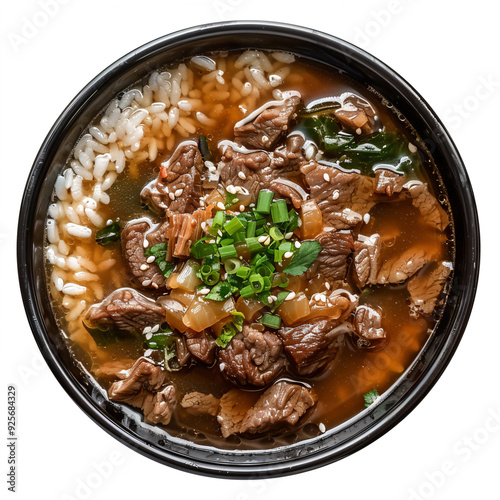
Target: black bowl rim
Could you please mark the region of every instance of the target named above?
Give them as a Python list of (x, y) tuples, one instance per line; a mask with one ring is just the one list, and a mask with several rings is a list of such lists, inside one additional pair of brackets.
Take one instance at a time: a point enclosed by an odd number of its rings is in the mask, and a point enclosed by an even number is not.
[[(196, 26), (166, 35), (145, 44), (122, 57), (103, 71), (81, 90), (61, 114), (47, 135), (36, 157), (25, 188), (19, 215), (17, 256), (19, 279), (24, 306), (32, 332), (45, 360), (61, 385), (82, 410), (103, 429), (124, 444), (145, 456), (178, 469), (214, 477), (243, 478), (276, 477), (314, 469), (345, 457), (360, 449), (379, 438), (411, 412), (435, 384), (450, 361), (464, 333), (474, 301), (479, 271), (480, 240), (478, 216), (472, 188), (463, 162), (451, 138), (442, 123), (422, 97), (397, 73), (378, 59), (350, 43), (331, 35), (316, 30), (289, 24), (265, 21), (230, 21)], [(462, 292), (461, 306), (454, 320), (453, 329), (444, 343), (442, 349), (417, 383), (412, 385), (407, 397), (392, 408), (389, 413), (375, 420), (373, 424), (341, 445), (312, 454), (296, 457), (291, 461), (260, 465), (239, 463), (227, 464), (204, 462), (195, 463), (192, 458), (171, 453), (152, 446), (105, 417), (69, 376), (64, 366), (58, 358), (45, 325), (37, 303), (33, 273), (32, 250), (30, 232), (33, 228), (31, 222), (36, 206), (38, 189), (42, 180), (40, 176), (43, 164), (50, 159), (50, 154), (58, 144), (58, 137), (69, 121), (106, 83), (112, 81), (124, 66), (137, 64), (168, 45), (188, 39), (202, 39), (225, 32), (241, 36), (242, 32), (253, 33), (267, 33), (297, 39), (306, 38), (319, 46), (342, 48), (354, 61), (373, 66), (401, 91), (421, 115), (433, 123), (434, 130), (439, 138), (438, 144), (459, 176), (465, 189), (461, 192), (462, 202), (467, 209), (465, 225), (469, 228), (469, 263), (466, 288)], [(221, 450), (221, 454), (237, 457), (238, 453)], [(264, 454), (272, 454), (274, 450), (265, 450)]]

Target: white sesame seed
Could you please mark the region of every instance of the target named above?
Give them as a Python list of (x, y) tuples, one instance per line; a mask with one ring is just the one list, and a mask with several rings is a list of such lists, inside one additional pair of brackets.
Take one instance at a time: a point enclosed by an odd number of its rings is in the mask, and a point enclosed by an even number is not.
[(326, 428), (324, 424), (322, 423), (321, 422), (318, 426), (320, 432), (322, 433), (326, 432)]
[(331, 289), (331, 285), (327, 282), (325, 282), (325, 287), (328, 291), (329, 290)]
[(297, 248), (297, 249), (301, 247), (301, 243), (298, 241), (297, 240), (294, 244), (295, 248)]
[(245, 207), (244, 205), (240, 205), (239, 208), (240, 212), (244, 212), (245, 211)]
[(223, 371), (225, 367), (225, 363), (220, 363), (219, 366), (220, 371)]
[(268, 303), (271, 304), (273, 303), (273, 299), (272, 296), (269, 296), (267, 299)]
[(333, 307), (333, 304), (330, 302), (328, 302), (327, 306), (329, 307)]
[(319, 302), (319, 293), (314, 294), (311, 298), (313, 300), (317, 302), (318, 300)]
[(225, 207), (223, 203), (222, 202), (218, 202), (217, 204), (217, 208), (222, 209), (220, 210), (225, 210)]
[(210, 291), (210, 289), (206, 288), (202, 288), (204, 289), (199, 290), (199, 292), (201, 295), (205, 295), (209, 293)]
[(328, 173), (324, 173), (323, 176), (323, 177), (326, 182), (330, 182), (330, 177)]
[(262, 243), (267, 239), (267, 235), (262, 235), (258, 238), (258, 242), (260, 243)]
[(244, 191), (244, 188), (240, 186), (235, 186), (235, 193), (240, 193)]
[(152, 338), (153, 334), (150, 332), (148, 333), (147, 333), (145, 337), (147, 339), (145, 340), (149, 340)]
[(183, 191), (183, 189), (177, 189), (174, 194), (176, 198), (177, 197), (180, 197), (182, 195)]
[(293, 232), (289, 232), (285, 234), (284, 238), (287, 240), (291, 239), (293, 235)]
[(200, 199), (199, 203), (200, 201), (200, 206), (203, 207), (205, 206), (205, 204), (204, 200)]
[(415, 153), (417, 150), (417, 148), (414, 144), (410, 143), (408, 144), (408, 148), (411, 153)]
[(219, 229), (217, 232), (217, 233), (221, 238), (223, 235), (223, 234), (221, 230)]
[(365, 213), (367, 214), (364, 214), (363, 219), (364, 223), (367, 224), (368, 224), (370, 220), (370, 216), (371, 217), (369, 213)]
[(204, 231), (206, 227), (206, 222), (204, 221), (202, 222), (201, 223), (201, 227)]
[(269, 137), (265, 135), (263, 135), (262, 138), (262, 142), (265, 143), (269, 141)]
[(324, 303), (326, 303), (326, 296), (323, 294), (319, 294), (319, 300)]
[(151, 356), (152, 352), (153, 354), (153, 349), (148, 349), (144, 352), (144, 356), (147, 357)]
[(153, 263), (155, 260), (155, 256), (151, 256), (147, 258), (146, 262), (149, 264)]
[(144, 239), (143, 242), (143, 246), (144, 248), (148, 248), (149, 246), (149, 241), (146, 239)]
[(156, 333), (159, 330), (160, 326), (161, 325), (157, 324), (153, 326), (151, 330), (152, 333)]
[(226, 191), (233, 195), (236, 194), (236, 189), (234, 185), (229, 185), (226, 187)]
[(143, 330), (143, 334), (147, 334), (151, 332), (152, 328), (150, 326), (146, 326)]
[(239, 171), (238, 173), (238, 177), (243, 180), (246, 180), (246, 176), (244, 172), (243, 171)]
[(286, 296), (285, 301), (289, 301), (294, 299), (296, 295), (296, 293), (292, 291)]
[(263, 243), (265, 245), (263, 246), (268, 246), (271, 242), (271, 237), (268, 235)]
[(174, 193), (170, 192), (169, 195), (169, 197), (172, 201), (175, 200), (175, 196)]
[(293, 252), (289, 251), (287, 252), (285, 252), (284, 257), (287, 259), (292, 257), (293, 256)]
[(142, 286), (146, 286), (145, 287), (149, 286), (152, 282), (152, 280), (147, 279), (142, 282)]
[(153, 288), (157, 289), (159, 288), (157, 283), (155, 282), (152, 283)]
[(337, 200), (339, 198), (340, 194), (338, 190), (335, 190), (332, 195), (332, 199), (335, 200)]
[(209, 172), (213, 173), (214, 172), (217, 170), (217, 166), (216, 168), (212, 163), (212, 165), (208, 167)]
[(361, 128), (357, 128), (356, 130), (356, 134), (359, 135), (361, 135), (362, 131), (362, 130)]
[(148, 269), (149, 267), (150, 266), (146, 264), (142, 264), (140, 267), (140, 270), (144, 271)]
[(114, 222), (113, 221), (112, 219), (108, 219), (106, 223), (106, 225), (110, 225)]

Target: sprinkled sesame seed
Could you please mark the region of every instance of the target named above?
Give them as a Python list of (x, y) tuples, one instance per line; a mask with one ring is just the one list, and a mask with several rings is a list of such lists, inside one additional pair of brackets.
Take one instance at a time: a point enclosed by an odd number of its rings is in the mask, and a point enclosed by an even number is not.
[(330, 182), (330, 177), (328, 173), (324, 173), (323, 176), (323, 177), (326, 182)]
[(356, 130), (356, 134), (359, 135), (361, 135), (362, 131), (362, 130), (361, 128), (357, 128)]
[(286, 296), (285, 301), (289, 301), (294, 299), (296, 295), (296, 293), (292, 291)]
[(204, 231), (206, 227), (206, 222), (204, 221), (202, 222), (201, 223), (201, 227)]
[(367, 224), (369, 223), (371, 217), (369, 213), (365, 213), (367, 214), (364, 214), (363, 219), (364, 223)]
[(152, 338), (153, 334), (150, 332), (146, 334), (146, 339), (149, 340)]
[(223, 371), (225, 367), (225, 363), (220, 363), (219, 366), (220, 371)]
[(147, 334), (151, 332), (152, 328), (150, 326), (146, 326), (143, 330), (143, 334)]
[(217, 204), (217, 208), (218, 208), (222, 210), (226, 209), (225, 208), (224, 204), (222, 202), (218, 202)]
[(142, 264), (140, 267), (140, 269), (144, 271), (148, 269), (149, 267), (149, 265), (147, 264)]
[(269, 296), (267, 299), (268, 303), (271, 304), (273, 303), (273, 299), (272, 296)]
[(265, 245), (263, 246), (268, 246), (271, 242), (271, 237), (268, 235), (263, 243)]
[(297, 249), (301, 247), (301, 243), (298, 241), (297, 240), (294, 244), (295, 248), (297, 248)]
[(157, 289), (159, 288), (156, 282), (152, 282), (152, 284), (153, 288)]
[(155, 256), (151, 256), (147, 258), (146, 262), (150, 264), (154, 262), (155, 260)]
[(325, 282), (325, 288), (328, 290), (330, 290), (331, 286), (328, 282)]
[(142, 286), (148, 287), (147, 286), (151, 285), (152, 281), (153, 280), (147, 280), (149, 279), (145, 280), (142, 282)]
[(200, 206), (203, 207), (205, 206), (205, 204), (204, 200), (200, 199)]
[(210, 291), (210, 289), (206, 288), (202, 288), (204, 289), (199, 290), (199, 292), (201, 295), (205, 295), (209, 293)]
[(289, 251), (284, 253), (284, 257), (287, 258), (287, 259), (292, 257), (293, 256), (293, 252)]
[(246, 176), (244, 172), (240, 171), (238, 173), (238, 177), (243, 180), (246, 180)]
[(240, 205), (239, 208), (240, 212), (244, 212), (245, 211), (245, 207), (244, 205)]
[(169, 195), (169, 197), (172, 201), (175, 200), (175, 196), (174, 193), (170, 192)]
[(335, 190), (332, 195), (332, 199), (335, 200), (337, 200), (339, 198), (340, 194), (338, 190)]
[(153, 326), (151, 331), (152, 333), (156, 333), (159, 330), (160, 326), (161, 325), (157, 324)]
[(286, 240), (288, 240), (292, 238), (293, 234), (293, 232), (289, 232), (287, 233), (286, 233), (284, 237), (285, 237)]
[(324, 303), (326, 303), (326, 296), (323, 294), (319, 294), (319, 300)]
[(408, 144), (408, 148), (411, 153), (415, 153), (417, 150), (417, 148), (414, 144), (410, 143)]
[(149, 246), (149, 241), (146, 239), (144, 239), (143, 242), (143, 246), (144, 248), (148, 248)]
[(326, 428), (324, 424), (322, 423), (321, 422), (318, 426), (320, 432), (323, 433), (326, 431)]
[(217, 232), (217, 233), (221, 238), (223, 235), (223, 234), (221, 230), (219, 229)]
[(267, 235), (262, 235), (258, 238), (258, 242), (260, 243), (262, 243), (267, 239)]
[(229, 185), (226, 187), (226, 191), (229, 192), (229, 193), (234, 195), (236, 193), (236, 189), (234, 185)]
[(112, 219), (108, 219), (106, 223), (106, 225), (110, 225), (114, 222), (113, 221)]
[(183, 191), (183, 189), (177, 189), (174, 194), (176, 198), (177, 197), (180, 197), (182, 195)]

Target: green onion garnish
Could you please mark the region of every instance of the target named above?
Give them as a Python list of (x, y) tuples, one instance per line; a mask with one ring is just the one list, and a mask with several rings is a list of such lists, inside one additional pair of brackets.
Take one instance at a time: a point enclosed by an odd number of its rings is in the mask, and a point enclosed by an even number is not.
[(240, 290), (240, 296), (243, 298), (249, 298), (255, 295), (253, 288), (249, 285), (244, 287)]
[(218, 211), (215, 215), (213, 220), (212, 227), (214, 229), (221, 229), (223, 226), (225, 222), (226, 216), (224, 212), (222, 211)]
[(245, 241), (248, 247), (248, 249), (251, 254), (261, 251), (264, 247), (259, 243), (257, 238), (255, 237), (251, 237), (253, 238), (246, 238)]
[(270, 328), (276, 329), (280, 328), (281, 324), (281, 317), (277, 315), (266, 313), (262, 316), (260, 323)]
[(272, 191), (266, 190), (261, 190), (258, 198), (257, 205), (255, 211), (261, 214), (269, 214), (271, 210), (271, 204), (274, 194)]
[(285, 200), (276, 200), (271, 206), (271, 213), (272, 219), (275, 224), (286, 222), (289, 220), (288, 209), (287, 204)]
[(249, 275), (251, 271), (250, 267), (242, 266), (237, 270), (236, 275), (239, 277), (243, 279), (246, 279)]
[(219, 248), (219, 254), (222, 260), (228, 259), (230, 258), (234, 258), (238, 256), (237, 253), (235, 246), (232, 244), (228, 244), (230, 245), (224, 246)]
[(258, 293), (264, 290), (264, 278), (260, 275), (255, 273), (250, 276), (248, 280), (250, 284), (250, 285), (255, 293)]
[(232, 235), (238, 231), (244, 229), (244, 225), (243, 224), (237, 217), (233, 217), (230, 221), (225, 224), (224, 227), (225, 231), (230, 235)]
[(257, 225), (256, 221), (251, 220), (248, 223), (246, 231), (246, 236), (249, 238), (251, 238), (255, 236), (256, 229)]
[(224, 261), (224, 265), (225, 269), (228, 274), (233, 274), (237, 273), (237, 272), (241, 266), (241, 262), (236, 258), (230, 258)]

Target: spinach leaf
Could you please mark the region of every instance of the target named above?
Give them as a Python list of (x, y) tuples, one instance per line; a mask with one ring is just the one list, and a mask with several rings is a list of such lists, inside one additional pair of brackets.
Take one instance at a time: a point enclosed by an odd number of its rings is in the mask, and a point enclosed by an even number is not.
[(99, 245), (104, 246), (110, 246), (119, 241), (120, 239), (120, 227), (117, 221), (112, 223), (96, 231), (95, 240)]
[(298, 250), (294, 254), (292, 260), (284, 270), (285, 273), (294, 276), (298, 276), (304, 273), (313, 264), (322, 248), (322, 246), (318, 241), (312, 240), (308, 240), (303, 242)]

